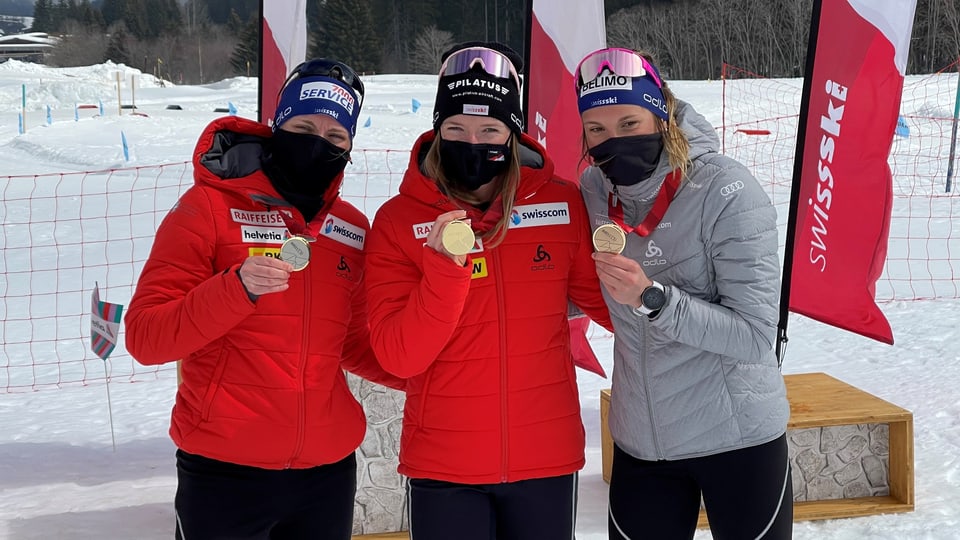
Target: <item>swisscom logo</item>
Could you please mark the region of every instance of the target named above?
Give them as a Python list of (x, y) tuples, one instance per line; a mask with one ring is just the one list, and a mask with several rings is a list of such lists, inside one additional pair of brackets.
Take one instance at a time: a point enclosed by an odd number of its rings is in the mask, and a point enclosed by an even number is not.
[(568, 206), (566, 202), (559, 202), (555, 203), (550, 203), (516, 206), (511, 213), (510, 222), (511, 228), (518, 228), (566, 224), (570, 224), (570, 218)]
[(365, 231), (361, 228), (354, 225), (333, 215), (329, 215), (322, 230), (322, 234), (331, 239), (362, 251), (365, 238)]

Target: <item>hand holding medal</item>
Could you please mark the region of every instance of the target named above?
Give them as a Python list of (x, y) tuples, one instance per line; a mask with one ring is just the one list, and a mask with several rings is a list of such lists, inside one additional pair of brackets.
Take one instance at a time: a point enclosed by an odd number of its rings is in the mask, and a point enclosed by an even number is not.
[(465, 221), (466, 212), (462, 210), (455, 210), (440, 215), (436, 219), (426, 240), (426, 245), (441, 253), (448, 255), (457, 264), (463, 265), (466, 261), (466, 254), (473, 249), (475, 242), (475, 236), (468, 221)]
[(253, 297), (257, 297), (267, 294), (285, 291), (289, 286), (288, 282), (290, 274), (293, 269), (290, 263), (271, 257), (256, 255), (247, 258), (243, 263), (238, 271), (241, 281), (247, 292)]
[(453, 220), (444, 227), (441, 236), (442, 245), (450, 253), (458, 256), (467, 254), (472, 250), (476, 241), (475, 235), (469, 223), (465, 221), (457, 220)]

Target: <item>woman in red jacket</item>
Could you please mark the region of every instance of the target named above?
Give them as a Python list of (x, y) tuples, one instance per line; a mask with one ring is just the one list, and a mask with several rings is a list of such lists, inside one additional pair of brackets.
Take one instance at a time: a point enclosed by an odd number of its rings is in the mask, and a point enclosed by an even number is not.
[(380, 370), (369, 345), (363, 279), (367, 217), (338, 196), (363, 98), (363, 83), (347, 65), (318, 58), (296, 68), (280, 94), (273, 128), (235, 116), (216, 120), (201, 135), (194, 154), (195, 185), (184, 194), (160, 226), (126, 316), (126, 347), (139, 362), (149, 365), (182, 360), (182, 378), (172, 415), (170, 434), (177, 446), (178, 488), (176, 496), (177, 538), (287, 539), (314, 538), (346, 540), (351, 537), (356, 467), (354, 453), (365, 433), (365, 415), (347, 387), (342, 368), (398, 388), (402, 382)]
[(517, 54), (499, 43), (472, 43), (460, 45), (444, 55), (434, 112), (434, 130), (421, 135), (411, 153), (411, 160), (398, 194), (377, 212), (368, 242), (368, 290), (372, 344), (384, 369), (408, 380), (400, 454), (400, 472), (409, 477), (410, 535), (417, 540), (570, 539), (574, 528), (576, 473), (584, 465), (584, 435), (567, 322), (568, 299), (605, 327), (611, 327), (593, 264), (586, 211), (576, 185), (553, 176), (553, 165), (538, 142), (522, 133)]

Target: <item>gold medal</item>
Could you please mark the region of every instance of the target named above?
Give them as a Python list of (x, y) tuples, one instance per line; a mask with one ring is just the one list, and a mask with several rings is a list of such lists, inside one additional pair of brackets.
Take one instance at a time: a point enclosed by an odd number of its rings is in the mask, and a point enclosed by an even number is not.
[(594, 232), (592, 238), (594, 247), (597, 252), (620, 254), (626, 246), (626, 235), (620, 227), (612, 223), (608, 223), (598, 227)]
[(446, 225), (442, 232), (441, 238), (443, 246), (448, 252), (454, 255), (465, 255), (473, 249), (476, 242), (475, 235), (470, 225), (464, 221), (458, 220), (453, 220)]
[(280, 249), (280, 259), (293, 265), (293, 271), (298, 271), (302, 270), (309, 264), (310, 256), (310, 248), (307, 240), (300, 236), (293, 236), (284, 241)]

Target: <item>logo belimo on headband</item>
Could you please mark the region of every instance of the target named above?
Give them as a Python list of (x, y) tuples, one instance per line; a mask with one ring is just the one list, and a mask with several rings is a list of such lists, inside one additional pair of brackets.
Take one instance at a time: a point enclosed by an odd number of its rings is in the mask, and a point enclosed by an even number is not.
[(302, 85), (299, 98), (302, 101), (312, 99), (322, 99), (331, 101), (341, 106), (352, 116), (356, 102), (355, 98), (343, 87), (328, 81), (317, 81), (315, 82), (309, 82)]
[(605, 71), (592, 80), (583, 84), (580, 88), (580, 95), (581, 97), (591, 93), (602, 91), (633, 91), (633, 81), (631, 77), (619, 75)]

